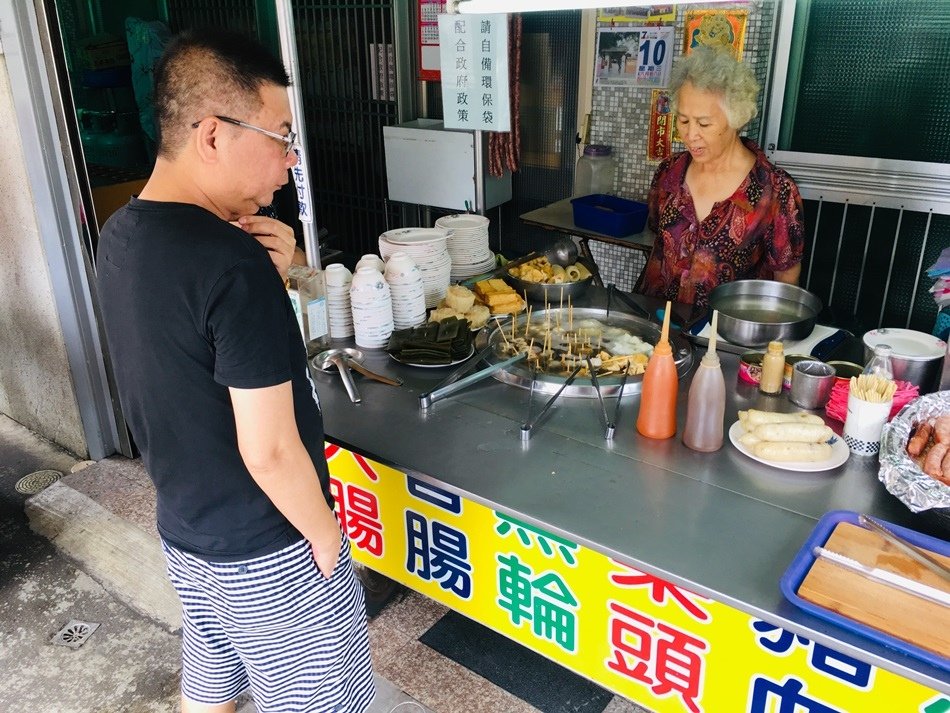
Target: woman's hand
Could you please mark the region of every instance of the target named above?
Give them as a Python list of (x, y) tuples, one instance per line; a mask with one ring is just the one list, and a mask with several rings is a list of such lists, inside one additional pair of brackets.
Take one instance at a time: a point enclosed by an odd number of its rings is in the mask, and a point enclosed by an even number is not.
[(773, 280), (798, 286), (801, 272), (801, 262), (788, 269), (789, 270), (782, 271), (778, 271), (773, 274)]
[(324, 528), (325, 532), (318, 538), (311, 539), (311, 546), (313, 558), (318, 568), (326, 579), (330, 579), (337, 564), (342, 543), (342, 533), (335, 519), (331, 517), (332, 525)]
[(293, 229), (289, 226), (273, 218), (256, 216), (242, 216), (234, 223), (239, 227), (254, 236), (269, 252), (272, 260), (282, 279), (286, 279), (288, 270), (293, 260), (296, 247)]

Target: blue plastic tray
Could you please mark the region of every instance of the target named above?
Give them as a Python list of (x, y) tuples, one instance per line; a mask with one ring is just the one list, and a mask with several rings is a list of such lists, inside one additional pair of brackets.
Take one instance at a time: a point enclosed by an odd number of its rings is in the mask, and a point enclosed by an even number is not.
[[(801, 548), (780, 580), (781, 592), (792, 604), (818, 617), (864, 636), (885, 646), (918, 659), (946, 671), (950, 671), (950, 659), (938, 655), (801, 598), (796, 592), (816, 559), (812, 551), (815, 546), (824, 546), (839, 522), (847, 522), (860, 526), (857, 512), (839, 510), (826, 513), (818, 522), (811, 535)], [(939, 554), (950, 556), (950, 543), (881, 520), (891, 531), (913, 544)]]

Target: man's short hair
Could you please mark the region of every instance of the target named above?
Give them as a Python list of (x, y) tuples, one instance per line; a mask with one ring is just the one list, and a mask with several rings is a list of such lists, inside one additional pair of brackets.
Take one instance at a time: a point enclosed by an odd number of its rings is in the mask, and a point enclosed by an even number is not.
[(290, 81), (282, 62), (260, 43), (244, 35), (227, 30), (203, 29), (186, 31), (172, 39), (156, 67), (154, 101), (158, 127), (158, 154), (167, 158), (174, 157), (187, 140), (193, 123), (211, 115), (224, 115), (246, 121), (262, 107), (260, 89), (267, 84), (288, 87)]

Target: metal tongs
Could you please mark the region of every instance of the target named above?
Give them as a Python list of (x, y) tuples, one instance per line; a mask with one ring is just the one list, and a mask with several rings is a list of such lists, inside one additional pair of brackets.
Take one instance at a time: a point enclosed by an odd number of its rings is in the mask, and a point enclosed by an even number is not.
[(902, 552), (927, 568), (945, 581), (950, 582), (950, 569), (939, 561), (935, 559), (919, 548), (892, 532), (882, 524), (867, 515), (861, 514), (858, 518), (860, 524), (866, 528), (874, 531), (896, 547)]
[[(530, 397), (529, 400), (529, 420), (521, 426), (520, 432), (521, 440), (526, 441), (530, 439), (532, 429), (544, 416), (549, 409), (565, 389), (572, 384), (582, 367), (582, 365), (578, 365), (566, 379), (565, 381), (555, 394), (548, 400), (534, 419), (530, 421)], [(532, 396), (534, 389), (534, 380), (532, 383)]]
[(603, 425), (605, 429), (604, 439), (608, 440), (612, 440), (615, 430), (615, 425), (609, 419), (599, 381), (596, 374), (596, 370), (592, 363), (590, 355), (586, 359), (592, 384), (596, 392), (600, 407)]
[(467, 363), (451, 374), (432, 390), (419, 396), (420, 406), (423, 410), (430, 408), (434, 403), (475, 383), (526, 358), (527, 354), (523, 353), (518, 354), (505, 361), (497, 363), (473, 374), (465, 376), (477, 366), (492, 352), (493, 346), (489, 344)]

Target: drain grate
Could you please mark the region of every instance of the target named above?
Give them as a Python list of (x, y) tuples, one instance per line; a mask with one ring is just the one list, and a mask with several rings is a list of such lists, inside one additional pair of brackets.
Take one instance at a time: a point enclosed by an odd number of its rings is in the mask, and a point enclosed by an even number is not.
[(76, 649), (83, 645), (94, 632), (99, 628), (100, 624), (92, 622), (85, 622), (77, 620), (71, 620), (58, 632), (52, 637), (51, 641), (54, 645), (63, 646)]
[(61, 472), (54, 470), (40, 470), (29, 474), (20, 479), (15, 485), (15, 490), (21, 494), (32, 495), (37, 494), (63, 477)]

